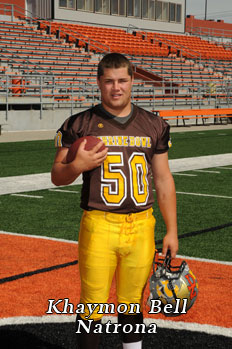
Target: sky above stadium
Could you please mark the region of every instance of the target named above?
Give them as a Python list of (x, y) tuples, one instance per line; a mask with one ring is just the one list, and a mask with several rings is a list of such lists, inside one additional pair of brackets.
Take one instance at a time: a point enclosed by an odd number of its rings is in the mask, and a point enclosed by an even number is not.
[(186, 0), (186, 15), (191, 14), (195, 16), (196, 18), (203, 19), (205, 18), (205, 4), (207, 1), (207, 9), (206, 13), (207, 15), (206, 19), (215, 19), (213, 20), (221, 19), (228, 23), (232, 23), (232, 0)]

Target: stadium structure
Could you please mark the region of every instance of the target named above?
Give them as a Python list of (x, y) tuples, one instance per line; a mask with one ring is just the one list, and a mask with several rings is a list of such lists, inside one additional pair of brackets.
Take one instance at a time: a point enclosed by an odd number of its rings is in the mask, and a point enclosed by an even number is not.
[(100, 102), (100, 96), (96, 82), (96, 70), (98, 62), (106, 52), (119, 52), (125, 54), (133, 63), (135, 79), (132, 95), (133, 102), (146, 109), (158, 113), (172, 124), (178, 125), (193, 124), (224, 123), (231, 122), (232, 111), (231, 107), (232, 95), (232, 25), (223, 21), (197, 20), (193, 15), (186, 16), (186, 0), (155, 1), (151, 0), (22, 0), (0, 1), (0, 50), (1, 54), (0, 75), (1, 79), (0, 92), (0, 131), (56, 129), (67, 116), (92, 106)]

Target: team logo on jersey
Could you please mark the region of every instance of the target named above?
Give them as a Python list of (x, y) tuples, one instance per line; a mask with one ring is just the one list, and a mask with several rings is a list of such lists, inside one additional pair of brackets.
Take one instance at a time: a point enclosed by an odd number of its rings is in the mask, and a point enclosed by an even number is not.
[(103, 123), (99, 123), (98, 126), (98, 128), (103, 128), (104, 127)]

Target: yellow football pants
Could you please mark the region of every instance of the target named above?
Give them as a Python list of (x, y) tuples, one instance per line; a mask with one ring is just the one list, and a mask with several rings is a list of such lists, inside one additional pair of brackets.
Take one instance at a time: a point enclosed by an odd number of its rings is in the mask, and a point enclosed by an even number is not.
[(142, 212), (129, 214), (121, 214), (109, 213), (95, 210), (91, 211), (84, 211), (81, 222), (79, 237), (79, 266), (81, 281), (81, 296), (80, 303), (85, 304), (85, 314), (80, 314), (84, 320), (88, 315), (90, 319), (98, 320), (105, 314), (98, 314), (97, 308), (90, 317), (89, 309), (86, 304), (101, 303), (105, 304), (108, 300), (111, 285), (114, 274), (116, 273), (117, 301), (128, 305), (132, 303), (140, 304), (140, 310), (142, 310), (143, 291), (149, 276), (154, 255), (155, 248), (154, 237), (155, 219), (151, 209)]

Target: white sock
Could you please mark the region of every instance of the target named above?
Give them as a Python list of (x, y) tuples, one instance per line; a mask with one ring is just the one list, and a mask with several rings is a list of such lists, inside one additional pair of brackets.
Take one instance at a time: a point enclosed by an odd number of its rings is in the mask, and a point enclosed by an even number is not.
[(123, 343), (123, 349), (142, 349), (142, 341), (138, 341), (140, 342), (125, 343)]

